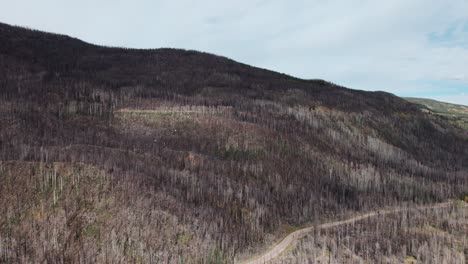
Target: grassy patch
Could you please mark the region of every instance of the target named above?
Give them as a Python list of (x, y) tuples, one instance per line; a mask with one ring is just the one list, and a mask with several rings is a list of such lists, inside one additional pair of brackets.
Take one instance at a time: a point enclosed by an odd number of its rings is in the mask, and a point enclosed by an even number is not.
[(468, 200), (457, 200), (453, 201), (453, 203), (454, 207), (459, 208), (463, 207), (464, 205), (464, 203)]
[(144, 120), (148, 122), (155, 122), (157, 123), (166, 120), (184, 120), (189, 119), (192, 113), (188, 112), (166, 111), (154, 111), (136, 110), (128, 111), (118, 112), (118, 115), (124, 119), (139, 119)]
[(100, 228), (98, 224), (96, 223), (92, 223), (87, 225), (83, 228), (83, 234), (85, 237), (94, 238), (96, 239), (100, 237)]
[(222, 158), (222, 159), (233, 160), (253, 160), (258, 159), (264, 156), (265, 154), (264, 150), (260, 149), (246, 150), (241, 149), (232, 147), (228, 148), (222, 149), (218, 149), (216, 155)]
[(177, 242), (179, 245), (183, 245), (186, 246), (192, 239), (192, 235), (189, 233), (185, 232), (177, 235)]
[(415, 264), (417, 263), (417, 259), (413, 256), (407, 256), (405, 259), (404, 263), (407, 264)]
[(421, 231), (434, 232), (443, 232), (443, 230), (437, 228), (431, 225), (424, 225), (421, 229)]
[(206, 258), (202, 263), (209, 264), (223, 264), (228, 262), (228, 261), (222, 250), (217, 247), (216, 247), (212, 249), (209, 254)]
[(293, 150), (287, 142), (281, 142), (277, 143), (277, 148), (279, 153), (283, 155), (286, 155), (290, 153), (293, 153)]
[(285, 224), (281, 226), (282, 233), (289, 234), (298, 230), (302, 228), (300, 226)]

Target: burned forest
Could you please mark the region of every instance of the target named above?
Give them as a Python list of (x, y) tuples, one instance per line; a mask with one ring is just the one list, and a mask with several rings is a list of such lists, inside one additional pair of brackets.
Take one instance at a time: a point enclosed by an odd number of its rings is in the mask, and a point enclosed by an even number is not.
[[(423, 111), (416, 105), (389, 93), (354, 90), (323, 80), (305, 80), (239, 63), (224, 57), (190, 50), (164, 49), (144, 50), (97, 46), (71, 37), (0, 24), (0, 263), (238, 263), (258, 254), (296, 228), (332, 221), (348, 216), (398, 206), (428, 205), (449, 201), (468, 199), (468, 131), (446, 119)], [(341, 226), (307, 235), (282, 256), (283, 263), (313, 263), (314, 259), (323, 255), (338, 263), (348, 256), (378, 264), (381, 255), (398, 263), (414, 259), (423, 263), (465, 263), (468, 250), (466, 213), (455, 206), (438, 211), (400, 214), (370, 219), (352, 226)], [(361, 231), (373, 234), (359, 237)]]

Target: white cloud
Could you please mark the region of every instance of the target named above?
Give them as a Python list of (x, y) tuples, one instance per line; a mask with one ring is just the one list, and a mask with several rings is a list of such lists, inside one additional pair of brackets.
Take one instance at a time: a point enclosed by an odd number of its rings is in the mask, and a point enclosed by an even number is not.
[[(294, 1), (279, 0), (233, 1), (202, 0), (198, 1), (141, 0), (99, 1), (89, 0), (75, 1), (47, 0), (39, 1), (16, 0), (1, 4), (0, 21), (33, 27), (39, 29), (72, 35), (97, 44), (143, 48), (174, 47), (201, 50), (227, 56), (239, 61), (305, 78), (322, 78), (357, 89), (384, 90), (402, 95), (415, 94), (428, 97), (435, 92), (451, 94), (468, 92), (468, 77), (466, 66), (468, 59), (468, 0), (410, 0), (374, 1), (369, 0), (343, 1), (302, 0)], [(459, 84), (457, 89), (445, 87), (443, 81), (455, 81)], [(437, 81), (440, 87), (428, 86), (423, 83)], [(468, 104), (466, 97), (460, 96), (462, 103)]]

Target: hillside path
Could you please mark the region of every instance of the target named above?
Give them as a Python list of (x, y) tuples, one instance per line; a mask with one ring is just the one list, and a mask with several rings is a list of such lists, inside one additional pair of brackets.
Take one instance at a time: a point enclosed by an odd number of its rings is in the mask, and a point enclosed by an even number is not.
[[(261, 255), (242, 262), (240, 263), (247, 264), (264, 264), (274, 259), (280, 255), (294, 242), (300, 239), (312, 231), (316, 228), (321, 229), (329, 228), (352, 223), (379, 215), (379, 216), (406, 211), (416, 210), (433, 209), (448, 207), (453, 205), (453, 201), (446, 202), (430, 205), (419, 206), (413, 207), (399, 207), (391, 209), (385, 209), (374, 211), (347, 219), (333, 222), (325, 223), (320, 225), (314, 226), (310, 226), (293, 232), (288, 235), (280, 242)], [(463, 206), (467, 206), (466, 202)]]

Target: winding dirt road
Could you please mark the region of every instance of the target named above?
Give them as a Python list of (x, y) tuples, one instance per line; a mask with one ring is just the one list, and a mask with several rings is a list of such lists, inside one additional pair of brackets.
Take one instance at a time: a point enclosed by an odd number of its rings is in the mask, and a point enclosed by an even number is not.
[(412, 207), (400, 207), (392, 209), (385, 209), (371, 212), (357, 216), (344, 220), (334, 222), (326, 223), (320, 225), (307, 227), (296, 231), (291, 233), (284, 238), (280, 243), (271, 248), (266, 252), (249, 260), (240, 263), (249, 264), (262, 264), (267, 263), (277, 257), (286, 250), (287, 247), (307, 234), (314, 230), (314, 228), (322, 229), (334, 227), (342, 225), (348, 224), (379, 215), (381, 216), (389, 214), (394, 213), (411, 210), (415, 210), (434, 209), (448, 207), (454, 204), (452, 200), (448, 202), (440, 203), (431, 205)]

